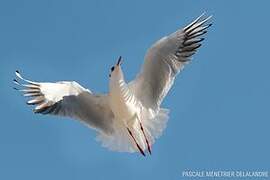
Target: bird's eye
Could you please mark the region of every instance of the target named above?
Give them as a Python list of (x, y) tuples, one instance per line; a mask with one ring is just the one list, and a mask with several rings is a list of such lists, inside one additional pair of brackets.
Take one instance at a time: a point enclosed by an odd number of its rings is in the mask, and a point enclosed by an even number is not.
[(111, 66), (111, 72), (114, 71), (114, 67), (115, 69), (114, 65), (112, 68)]

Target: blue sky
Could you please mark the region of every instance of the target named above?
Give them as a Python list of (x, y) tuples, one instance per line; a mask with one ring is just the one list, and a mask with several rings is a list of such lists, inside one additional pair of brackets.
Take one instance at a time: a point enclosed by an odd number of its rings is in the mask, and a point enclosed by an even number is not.
[[(221, 170), (270, 170), (270, 158), (269, 129), (270, 125), (269, 104), (270, 99), (269, 42), (270, 38), (269, 11), (270, 1), (250, 1), (238, 0), (216, 1), (212, 0), (184, 1), (125, 1), (51, 0), (1, 0), (0, 5), (0, 91), (1, 97), (0, 110), (1, 114), (0, 127), (0, 179), (10, 180), (17, 179), (66, 179), (94, 179), (98, 180), (111, 179), (161, 179), (182, 179), (181, 172), (188, 169)], [(120, 54), (124, 59), (123, 66), (127, 81), (133, 79), (140, 68), (146, 50), (153, 42), (187, 24), (204, 11), (214, 16), (213, 23), (201, 48), (193, 60), (177, 78), (163, 105), (171, 110), (168, 125), (163, 135), (153, 147), (153, 156), (143, 157), (139, 154), (115, 153), (103, 148), (95, 140), (95, 132), (73, 120), (48, 116), (34, 115), (25, 104), (25, 100), (11, 88), (15, 70), (19, 69), (27, 77), (39, 81), (74, 80), (96, 92), (108, 92), (108, 70)]]

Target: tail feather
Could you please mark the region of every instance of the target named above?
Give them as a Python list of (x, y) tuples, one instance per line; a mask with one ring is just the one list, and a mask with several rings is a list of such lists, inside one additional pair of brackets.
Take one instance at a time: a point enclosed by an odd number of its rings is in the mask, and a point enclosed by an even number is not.
[[(139, 151), (134, 141), (131, 140), (129, 135), (126, 130), (126, 127), (120, 124), (115, 124), (114, 127), (116, 130), (113, 134), (108, 136), (108, 135), (101, 133), (100, 132), (97, 136), (97, 141), (101, 142), (102, 146), (107, 148), (113, 151), (124, 152), (131, 152), (131, 153)], [(148, 140), (150, 145), (153, 145), (156, 139), (160, 137), (166, 127), (167, 122), (169, 118), (168, 113), (169, 115), (169, 111), (170, 110), (161, 108), (158, 113), (154, 118), (150, 119), (144, 119), (143, 118), (142, 123), (144, 127), (145, 134)], [(147, 146), (144, 142), (145, 140), (142, 133), (138, 133), (141, 132), (139, 124), (136, 125), (135, 124), (133, 130), (138, 131), (134, 135), (143, 150), (143, 151), (147, 150)]]

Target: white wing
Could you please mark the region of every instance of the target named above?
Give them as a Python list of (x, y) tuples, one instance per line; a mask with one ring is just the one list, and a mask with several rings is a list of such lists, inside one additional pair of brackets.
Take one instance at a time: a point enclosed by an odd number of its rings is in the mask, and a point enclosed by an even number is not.
[(201, 42), (205, 39), (200, 37), (207, 32), (207, 28), (211, 26), (211, 24), (206, 24), (211, 17), (203, 18), (204, 14), (200, 16), (190, 24), (184, 28), (177, 31), (168, 36), (164, 37), (155, 43), (148, 51), (145, 57), (145, 61), (141, 71), (137, 76), (137, 78), (129, 83), (129, 87), (131, 90), (140, 100), (146, 108), (149, 108), (155, 111), (158, 110), (161, 103), (163, 99), (166, 95), (171, 87), (178, 72), (190, 61), (191, 57), (201, 45)]
[(54, 83), (40, 82), (35, 82), (24, 79), (19, 73), (20, 72), (16, 71), (16, 76), (22, 81), (26, 82), (28, 84), (21, 84), (18, 80), (14, 79), (14, 83), (24, 88), (25, 89), (17, 89), (23, 92), (25, 97), (32, 98), (26, 102), (29, 105), (36, 105), (33, 111), (36, 113), (56, 115), (68, 117), (73, 118), (80, 120), (88, 125), (93, 128), (108, 135), (112, 133), (113, 130), (112, 123), (114, 117), (112, 112), (109, 106), (108, 101), (107, 95), (98, 95), (92, 94), (89, 90), (84, 88), (74, 81), (72, 82), (63, 81)]

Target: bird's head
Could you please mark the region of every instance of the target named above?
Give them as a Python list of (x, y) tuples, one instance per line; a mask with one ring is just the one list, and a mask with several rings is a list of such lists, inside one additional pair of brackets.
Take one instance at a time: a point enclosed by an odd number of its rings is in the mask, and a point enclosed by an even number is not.
[(121, 55), (118, 59), (117, 63), (113, 66), (112, 66), (110, 71), (111, 71), (109, 75), (110, 78), (113, 79), (119, 79), (123, 78), (123, 75), (121, 67), (122, 62), (122, 58)]

